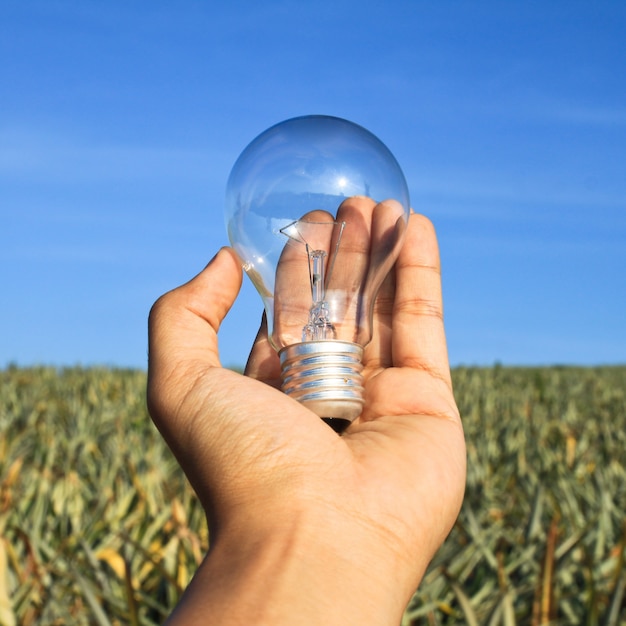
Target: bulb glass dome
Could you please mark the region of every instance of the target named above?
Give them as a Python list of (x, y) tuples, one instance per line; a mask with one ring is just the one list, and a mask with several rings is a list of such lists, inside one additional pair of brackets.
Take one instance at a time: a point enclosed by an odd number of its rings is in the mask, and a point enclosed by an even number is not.
[[(299, 362), (302, 352), (328, 352), (329, 341), (364, 347), (370, 340), (372, 308), (378, 289), (397, 258), (410, 210), (408, 189), (402, 170), (388, 148), (369, 131), (349, 121), (334, 117), (313, 115), (286, 120), (266, 130), (247, 146), (237, 160), (228, 179), (226, 195), (226, 224), (230, 242), (244, 263), (244, 268), (262, 298), (266, 312), (270, 342), (280, 352), (295, 345), (312, 344), (296, 350)], [(338, 347), (332, 343), (331, 353)]]

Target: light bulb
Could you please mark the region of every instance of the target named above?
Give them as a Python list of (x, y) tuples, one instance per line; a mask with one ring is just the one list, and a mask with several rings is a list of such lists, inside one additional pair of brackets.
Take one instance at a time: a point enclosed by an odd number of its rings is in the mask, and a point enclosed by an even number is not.
[(244, 269), (260, 295), (265, 309), (270, 343), (280, 356), (282, 390), (316, 413), (339, 431), (363, 412), (364, 392), (362, 369), (363, 347), (372, 340), (373, 305), (379, 288), (395, 262), (401, 246), (410, 210), (408, 189), (402, 170), (388, 148), (370, 132), (347, 120), (327, 116), (311, 115), (286, 120), (263, 132), (247, 146), (236, 161), (228, 179), (226, 195), (226, 225), (231, 244), (243, 262)]

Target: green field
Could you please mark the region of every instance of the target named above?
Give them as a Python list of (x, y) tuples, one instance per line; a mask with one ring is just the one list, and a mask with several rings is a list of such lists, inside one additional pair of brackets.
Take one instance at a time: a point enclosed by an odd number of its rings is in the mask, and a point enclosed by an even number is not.
[[(454, 371), (455, 391), (464, 420), (468, 444), (468, 478), (465, 504), (457, 524), (407, 609), (402, 625), (495, 624), (561, 624), (626, 625), (626, 368), (495, 368), (459, 368)], [(202, 510), (147, 415), (144, 402), (145, 373), (131, 370), (19, 368), (0, 370), (0, 625), (159, 624), (175, 603), (207, 547), (208, 538)]]

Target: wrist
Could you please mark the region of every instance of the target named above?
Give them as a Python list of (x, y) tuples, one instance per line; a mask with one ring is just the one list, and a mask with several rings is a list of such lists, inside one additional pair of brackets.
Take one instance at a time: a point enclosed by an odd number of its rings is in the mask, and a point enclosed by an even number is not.
[[(260, 529), (256, 523), (254, 529), (237, 527), (222, 529), (212, 542), (210, 550), (173, 618), (172, 624), (192, 624), (210, 618), (211, 622), (224, 625), (250, 623), (275, 626), (284, 624), (313, 626), (320, 623), (329, 626), (357, 623), (374, 626), (396, 625), (416, 585), (402, 578), (407, 563), (394, 562), (385, 546), (367, 529), (363, 529), (359, 523), (348, 526), (333, 519), (334, 515), (312, 516), (304, 513), (296, 514), (289, 514)], [(416, 573), (419, 564), (412, 564), (411, 581), (418, 579), (422, 572)]]

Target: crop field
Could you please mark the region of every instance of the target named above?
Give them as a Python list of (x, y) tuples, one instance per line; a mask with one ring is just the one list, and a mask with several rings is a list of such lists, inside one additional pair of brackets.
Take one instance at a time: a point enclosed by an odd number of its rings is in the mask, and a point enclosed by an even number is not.
[[(553, 625), (578, 624), (613, 626), (626, 625), (626, 367), (586, 368), (513, 368), (498, 367), (454, 369), (455, 392), (464, 420), (468, 445), (468, 476), (465, 503), (457, 523), (406, 610), (402, 625)], [(160, 624), (175, 604), (207, 548), (209, 540), (202, 509), (175, 462), (147, 416), (144, 399), (145, 372), (129, 370), (29, 368), (0, 369), (0, 626)]]

